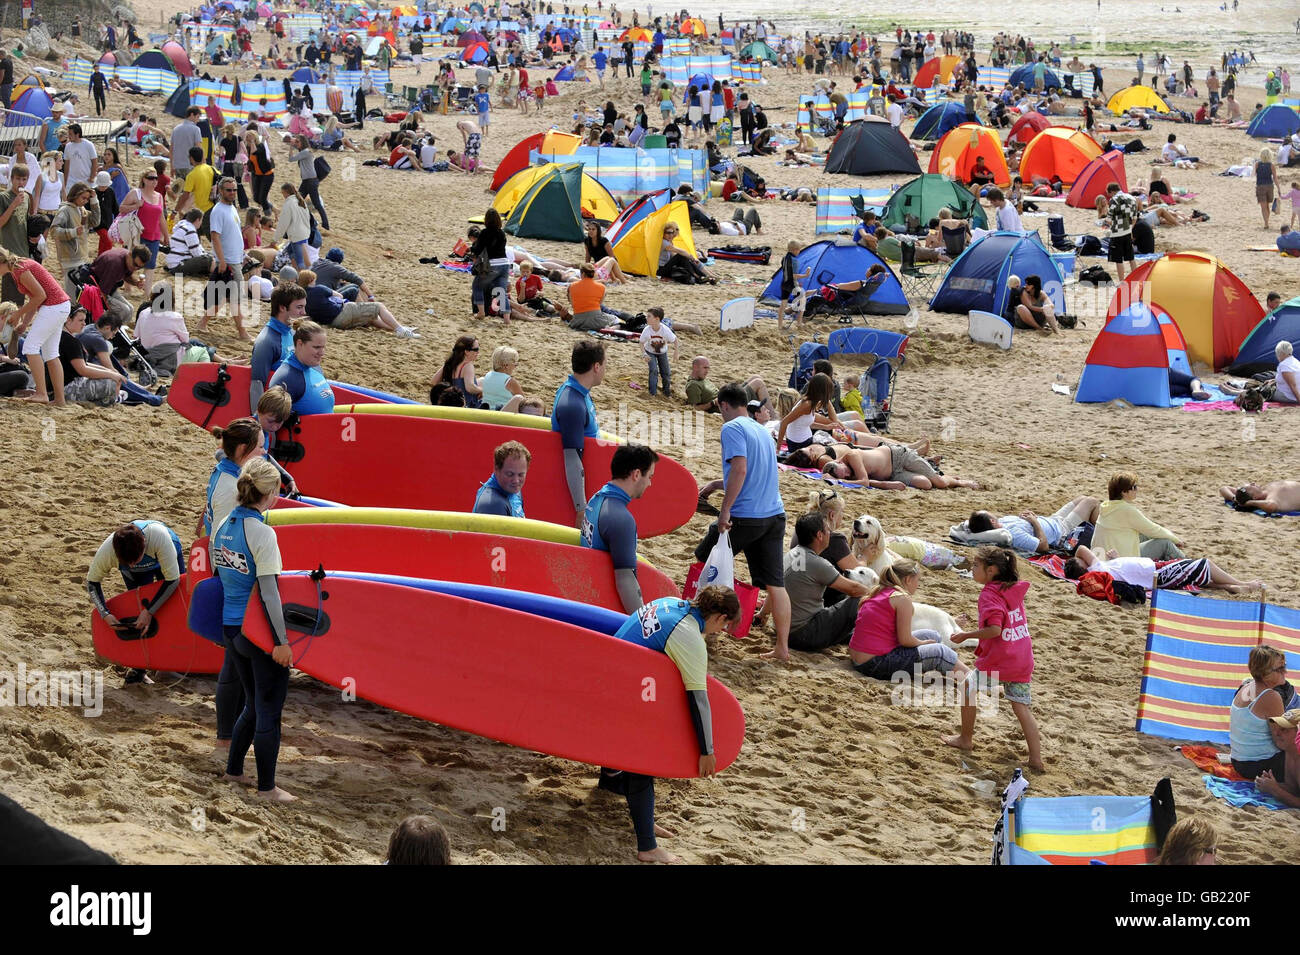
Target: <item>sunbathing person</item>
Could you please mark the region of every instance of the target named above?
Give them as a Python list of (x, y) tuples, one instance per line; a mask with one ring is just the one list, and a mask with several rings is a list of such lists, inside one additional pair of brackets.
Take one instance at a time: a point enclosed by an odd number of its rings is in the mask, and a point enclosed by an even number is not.
[(1262, 590), (1265, 585), (1259, 580), (1243, 582), (1224, 571), (1208, 558), (1185, 558), (1157, 564), (1154, 560), (1142, 557), (1120, 557), (1115, 550), (1107, 551), (1105, 560), (1089, 548), (1081, 545), (1075, 550), (1075, 555), (1065, 562), (1064, 573), (1067, 580), (1078, 580), (1087, 572), (1099, 571), (1110, 574), (1114, 579), (1150, 590), (1159, 589), (1184, 589), (1193, 586), (1203, 589), (1223, 590), (1235, 594)]
[(963, 488), (979, 489), (978, 482), (943, 475), (918, 451), (905, 445), (883, 444), (877, 447), (866, 449), (848, 449), (846, 453), (853, 463), (847, 468), (836, 468), (834, 476), (843, 478), (852, 473), (854, 480), (863, 481), (894, 482), (920, 490)]
[(1250, 483), (1237, 487), (1224, 486), (1220, 488), (1221, 496), (1239, 510), (1248, 511), (1259, 510), (1274, 514), (1300, 512), (1300, 480), (1284, 480), (1272, 481), (1264, 486)]

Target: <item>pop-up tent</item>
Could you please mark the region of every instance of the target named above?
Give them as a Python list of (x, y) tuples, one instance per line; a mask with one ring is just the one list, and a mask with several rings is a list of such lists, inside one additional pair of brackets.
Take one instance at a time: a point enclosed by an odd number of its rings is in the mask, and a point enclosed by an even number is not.
[(178, 72), (172, 59), (160, 49), (155, 48), (141, 53), (133, 61), (132, 66), (139, 69), (155, 69), (173, 73)]
[(915, 140), (930, 141), (938, 140), (950, 130), (966, 122), (966, 112), (963, 104), (956, 102), (942, 102), (928, 108), (918, 119), (911, 133), (911, 138)]
[(544, 155), (570, 155), (582, 143), (582, 137), (575, 134), (554, 130), (529, 135), (512, 147), (497, 167), (490, 188), (494, 191), (498, 190), (515, 174), (528, 167), (530, 160), (530, 153), (534, 151)]
[(970, 219), (972, 227), (987, 228), (988, 222), (982, 206), (968, 189), (949, 177), (938, 174), (923, 174), (900, 187), (889, 200), (880, 218), (888, 226), (892, 223), (905, 223), (907, 215), (915, 215), (923, 225), (936, 216), (941, 208), (948, 208), (957, 218)]
[(1066, 205), (1077, 208), (1092, 208), (1097, 197), (1105, 195), (1107, 186), (1112, 182), (1116, 182), (1124, 192), (1128, 189), (1126, 175), (1124, 153), (1118, 150), (1111, 150), (1091, 160), (1078, 175), (1066, 199)]
[(1138, 301), (1110, 320), (1098, 334), (1087, 357), (1075, 396), (1075, 402), (1088, 403), (1106, 402), (1121, 398), (1137, 405), (1168, 407), (1172, 404), (1169, 381), (1170, 368), (1191, 375), (1185, 342), (1178, 327), (1163, 310)]
[[(584, 236), (584, 211), (592, 218), (610, 221), (616, 218), (619, 209), (607, 190), (592, 178), (583, 174), (581, 163), (549, 164), (537, 168), (538, 173), (515, 205), (504, 225), (505, 232), (523, 238), (537, 238), (580, 242)], [(508, 182), (498, 195), (498, 200), (511, 188)], [(528, 170), (512, 178), (519, 178), (534, 171)]]
[(181, 44), (173, 40), (169, 40), (162, 45), (161, 51), (171, 63), (176, 73), (186, 77), (193, 77), (195, 73), (190, 57)]
[(927, 89), (933, 86), (936, 78), (945, 83), (951, 82), (953, 72), (962, 62), (961, 57), (954, 55), (945, 55), (937, 57), (933, 57), (922, 64), (917, 70), (914, 77), (914, 85), (923, 89)]
[(743, 59), (763, 60), (774, 64), (779, 62), (778, 54), (763, 40), (755, 40), (746, 45), (740, 52), (739, 57)]
[[(1035, 89), (1036, 84), (1036, 76), (1039, 71), (1040, 64), (1034, 63), (1027, 63), (1013, 70), (1008, 79), (1008, 85), (1014, 86), (1022, 83), (1027, 90)], [(1042, 84), (1045, 89), (1059, 89), (1062, 85), (1057, 74), (1050, 69), (1042, 66)]]
[(48, 92), (41, 88), (28, 88), (21, 96), (13, 98), (11, 111), (5, 117), (5, 126), (36, 125), (33, 119), (44, 120), (51, 118), (53, 101)]
[(1161, 113), (1167, 113), (1171, 111), (1155, 90), (1139, 84), (1126, 87), (1114, 93), (1107, 103), (1107, 108), (1113, 113), (1118, 115), (1134, 108), (1151, 109)]
[[(883, 265), (888, 274), (879, 288), (873, 292), (863, 311), (872, 314), (906, 314), (910, 309), (906, 296), (897, 277), (886, 262), (870, 250), (849, 241), (828, 239), (809, 244), (796, 257), (796, 274), (812, 269), (809, 276), (798, 281), (806, 290), (814, 290), (822, 286), (862, 280), (872, 265)], [(761, 297), (770, 300), (780, 300), (782, 271), (778, 269)]]
[(921, 173), (920, 165), (906, 138), (885, 119), (868, 115), (866, 119), (850, 122), (839, 135), (829, 150), (825, 168), (826, 173), (846, 173), (860, 176), (893, 173)]
[(1026, 144), (1032, 140), (1036, 135), (1051, 124), (1045, 115), (1036, 111), (1031, 111), (1023, 115), (1013, 123), (1008, 133), (1007, 140), (1010, 141), (1014, 140)]
[(1021, 158), (1020, 174), (1025, 183), (1030, 183), (1036, 175), (1048, 180), (1058, 176), (1064, 184), (1073, 184), (1090, 161), (1101, 155), (1101, 148), (1092, 137), (1085, 132), (1064, 126), (1050, 126), (1034, 137), (1025, 148)]
[(999, 186), (1010, 186), (1011, 175), (1004, 156), (1001, 140), (995, 130), (975, 124), (964, 123), (951, 130), (941, 138), (931, 155), (928, 171), (949, 176), (961, 182), (967, 182), (978, 158), (982, 156), (987, 167), (993, 175), (995, 184)]
[(1235, 360), (1228, 370), (1231, 375), (1248, 376), (1274, 369), (1277, 363), (1275, 348), (1280, 341), (1290, 341), (1296, 351), (1300, 353), (1300, 297), (1296, 297), (1280, 305), (1266, 316), (1242, 341)]
[(1065, 313), (1064, 293), (1057, 269), (1037, 233), (990, 232), (975, 240), (952, 264), (928, 306), (934, 311), (966, 314), (972, 310), (989, 312), (1000, 316), (1004, 314), (1008, 294), (1007, 277), (1014, 274), (1023, 280), (1031, 275), (1038, 275), (1042, 281), (1044, 292), (1051, 298), (1057, 315)]
[(43, 78), (38, 73), (29, 73), (23, 80), (15, 85), (11, 92), (11, 103), (15, 101), (30, 89), (35, 89), (46, 90), (46, 85)]
[(565, 177), (571, 177), (568, 166), (577, 166), (581, 173), (579, 200), (580, 206), (593, 218), (608, 223), (616, 219), (620, 211), (616, 200), (600, 182), (583, 171), (583, 163), (556, 163), (552, 162), (524, 169), (510, 178), (497, 193), (491, 206), (508, 220), (529, 192), (540, 182), (553, 178), (559, 171), (564, 170)]
[(688, 204), (682, 200), (674, 200), (672, 189), (664, 189), (641, 196), (628, 205), (606, 232), (620, 267), (625, 273), (648, 276), (656, 274), (665, 226), (670, 222), (678, 226), (677, 246), (693, 255), (697, 254), (694, 244)]
[(1249, 136), (1257, 138), (1278, 138), (1292, 135), (1300, 130), (1300, 113), (1291, 107), (1283, 104), (1273, 104), (1264, 107), (1251, 120), (1247, 130)]
[(1226, 367), (1236, 359), (1241, 344), (1263, 318), (1263, 308), (1243, 282), (1214, 256), (1199, 252), (1167, 253), (1158, 259), (1138, 265), (1116, 288), (1107, 313), (1107, 321), (1139, 300), (1164, 311), (1176, 322), (1183, 335), (1191, 361), (1204, 363), (1217, 370)]

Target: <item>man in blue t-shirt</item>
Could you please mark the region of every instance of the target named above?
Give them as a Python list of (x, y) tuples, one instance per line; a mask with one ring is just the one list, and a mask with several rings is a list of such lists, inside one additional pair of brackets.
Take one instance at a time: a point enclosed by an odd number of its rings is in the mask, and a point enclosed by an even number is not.
[(967, 520), (967, 527), (973, 534), (999, 528), (1010, 532), (1012, 548), (1027, 553), (1045, 553), (1053, 547), (1063, 545), (1081, 524), (1087, 522), (1095, 525), (1100, 515), (1100, 501), (1096, 498), (1084, 496), (1069, 502), (1050, 517), (1040, 517), (1030, 510), (1018, 516), (1008, 515), (999, 518), (987, 511), (974, 511)]
[(783, 660), (789, 657), (788, 641), (791, 616), (790, 601), (784, 585), (785, 511), (778, 487), (776, 449), (773, 437), (763, 426), (749, 416), (747, 409), (748, 396), (742, 384), (733, 381), (718, 392), (717, 404), (724, 421), (721, 434), (724, 486), (724, 496), (718, 520), (695, 550), (696, 560), (706, 561), (718, 539), (720, 531), (729, 531), (733, 551), (744, 552), (754, 585), (767, 591), (766, 607), (771, 611), (776, 633), (776, 646), (768, 656)]
[(629, 444), (617, 447), (611, 462), (611, 480), (600, 489), (586, 506), (581, 531), (582, 546), (610, 552), (620, 599), (626, 612), (633, 613), (643, 605), (641, 590), (636, 576), (637, 556), (637, 531), (635, 519), (628, 509), (629, 502), (641, 497), (650, 486), (658, 454), (646, 446)]
[(521, 492), (531, 459), (529, 448), (517, 441), (508, 441), (497, 447), (494, 452), (494, 472), (478, 491), (472, 510), (474, 513), (525, 518)]
[(551, 430), (560, 433), (564, 455), (566, 480), (575, 509), (575, 526), (581, 529), (587, 504), (584, 469), (582, 456), (586, 438), (599, 437), (595, 408), (590, 395), (590, 389), (600, 384), (605, 377), (605, 349), (603, 343), (592, 341), (580, 341), (573, 346), (571, 357), (572, 373), (556, 391), (551, 418)]
[(604, 89), (604, 77), (607, 65), (608, 58), (603, 46), (598, 46), (596, 51), (593, 56), (593, 63), (597, 73), (600, 87)]

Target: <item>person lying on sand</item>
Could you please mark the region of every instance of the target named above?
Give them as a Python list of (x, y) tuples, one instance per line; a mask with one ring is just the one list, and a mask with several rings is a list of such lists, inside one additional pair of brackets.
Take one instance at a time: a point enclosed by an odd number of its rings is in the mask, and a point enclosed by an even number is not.
[(967, 520), (968, 531), (977, 534), (1001, 527), (1010, 532), (1012, 545), (1016, 550), (1032, 553), (1043, 553), (1069, 539), (1078, 526), (1086, 521), (1095, 524), (1100, 514), (1100, 501), (1096, 498), (1084, 496), (1069, 502), (1050, 517), (1040, 518), (1032, 511), (1025, 511), (1019, 517), (1008, 515), (998, 518), (986, 510), (974, 511)]
[(1235, 505), (1236, 509), (1247, 511), (1260, 510), (1270, 513), (1287, 513), (1300, 511), (1300, 480), (1283, 480), (1274, 481), (1262, 486), (1258, 484), (1248, 483), (1238, 487), (1224, 486), (1219, 489), (1223, 499)]
[(1265, 585), (1259, 580), (1243, 582), (1230, 575), (1208, 558), (1189, 558), (1164, 562), (1159, 565), (1152, 559), (1140, 557), (1120, 557), (1115, 550), (1105, 551), (1105, 559), (1082, 544), (1075, 552), (1075, 556), (1065, 561), (1064, 572), (1067, 580), (1078, 580), (1086, 573), (1096, 571), (1108, 573), (1117, 580), (1147, 589), (1185, 589), (1192, 586), (1209, 590), (1222, 590), (1235, 594), (1247, 593), (1262, 590)]
[[(856, 449), (843, 446), (843, 451), (836, 450), (837, 459), (824, 466), (832, 477), (870, 483), (872, 487), (880, 486), (877, 482), (889, 482), (889, 489), (903, 489), (899, 485), (920, 490), (962, 488), (979, 489), (980, 485), (975, 481), (947, 476), (939, 473), (932, 463), (919, 451), (906, 445), (883, 444), (874, 448)], [(810, 448), (817, 448), (812, 452), (817, 458), (814, 466), (822, 467), (822, 460), (829, 452), (824, 453), (821, 445), (809, 446), (786, 460), (794, 467), (797, 455), (807, 455)]]

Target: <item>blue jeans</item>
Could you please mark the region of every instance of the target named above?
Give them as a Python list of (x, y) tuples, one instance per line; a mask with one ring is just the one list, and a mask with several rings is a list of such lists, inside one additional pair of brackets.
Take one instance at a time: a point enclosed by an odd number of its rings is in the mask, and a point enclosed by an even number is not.
[(243, 774), (245, 757), (251, 743), (254, 749), (259, 793), (274, 790), (280, 740), (281, 717), (289, 681), (289, 669), (274, 662), (269, 654), (252, 644), (241, 632), (233, 637), (225, 636), (227, 659), (233, 662), (246, 702), (234, 726), (226, 772), (235, 777)]
[(508, 314), (509, 309), (508, 288), (509, 266), (494, 266), (487, 273), (473, 278), (471, 293), (472, 306), (477, 310), (481, 305), (490, 313), (489, 305), (498, 304), (504, 314)]
[(306, 250), (307, 244), (307, 240), (303, 240), (296, 242), (291, 242), (289, 248), (290, 253), (294, 259), (295, 265), (298, 269), (307, 269), (309, 264)]
[(651, 396), (657, 395), (659, 378), (662, 377), (665, 393), (671, 393), (670, 369), (669, 357), (666, 352), (647, 357), (649, 372), (649, 392)]

